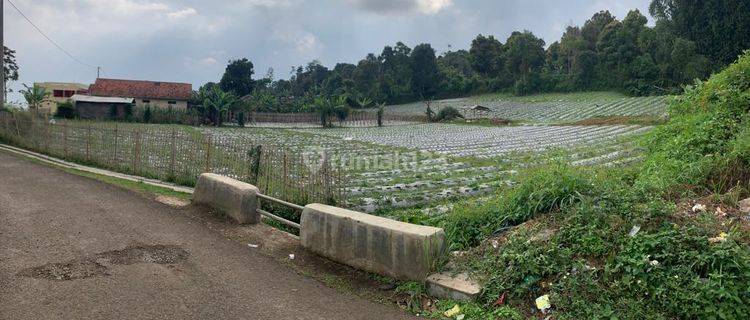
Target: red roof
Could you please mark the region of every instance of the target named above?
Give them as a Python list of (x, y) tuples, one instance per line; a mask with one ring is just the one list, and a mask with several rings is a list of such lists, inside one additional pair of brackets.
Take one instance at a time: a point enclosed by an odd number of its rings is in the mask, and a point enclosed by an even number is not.
[(131, 80), (109, 79), (98, 78), (94, 84), (90, 86), (90, 94), (96, 96), (106, 96), (132, 98), (172, 99), (175, 100), (189, 100), (192, 92), (192, 85), (187, 83), (157, 82), (151, 81)]

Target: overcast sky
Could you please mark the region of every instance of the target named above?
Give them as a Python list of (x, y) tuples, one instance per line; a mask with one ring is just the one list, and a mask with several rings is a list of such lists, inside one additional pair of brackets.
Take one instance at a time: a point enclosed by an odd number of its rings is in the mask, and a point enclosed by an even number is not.
[[(637, 8), (647, 16), (648, 0), (293, 0), (11, 0), (35, 23), (53, 39), (85, 63), (103, 68), (102, 77), (187, 82), (192, 83), (194, 89), (206, 82), (219, 80), (228, 60), (247, 57), (255, 64), (256, 78), (264, 75), (272, 67), (276, 78), (289, 78), (291, 66), (305, 64), (315, 58), (330, 68), (338, 62), (355, 63), (369, 53), (379, 53), (385, 45), (402, 41), (411, 47), (424, 42), (431, 43), (439, 53), (450, 49), (467, 49), (476, 34), (493, 34), (503, 42), (513, 30), (530, 30), (549, 44), (559, 38), (567, 25), (581, 25), (596, 11), (607, 9), (620, 19), (630, 10)], [(16, 91), (25, 83), (40, 81), (57, 81), (90, 83), (95, 80), (96, 70), (73, 61), (47, 41), (6, 2), (5, 7), (5, 45), (16, 51), (22, 79), (10, 86)], [(18, 94), (11, 94), (9, 101), (21, 100)]]

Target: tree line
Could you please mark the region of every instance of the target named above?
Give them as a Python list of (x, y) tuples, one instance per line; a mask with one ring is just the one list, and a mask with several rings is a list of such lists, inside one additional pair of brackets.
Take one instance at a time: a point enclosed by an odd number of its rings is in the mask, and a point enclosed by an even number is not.
[(520, 95), (548, 92), (566, 92), (596, 90), (613, 90), (635, 95), (669, 94), (679, 92), (683, 85), (692, 83), (694, 79), (703, 78), (731, 62), (745, 49), (750, 47), (750, 2), (739, 0), (652, 0), (649, 10), (655, 21), (655, 26), (649, 26), (647, 18), (637, 10), (632, 10), (620, 21), (608, 11), (597, 12), (581, 26), (568, 26), (559, 40), (548, 45), (530, 31), (514, 31), (504, 42), (492, 35), (479, 35), (472, 41), (468, 50), (450, 50), (439, 55), (430, 44), (420, 44), (412, 48), (401, 42), (384, 47), (380, 54), (369, 54), (356, 64), (338, 63), (331, 69), (316, 61), (294, 68), (291, 79), (275, 79), (271, 68), (262, 78), (254, 79), (254, 64), (248, 59), (230, 61), (220, 81), (205, 84), (195, 94), (194, 102), (200, 104), (217, 89), (231, 94), (243, 101), (240, 106), (248, 111), (279, 112), (312, 112), (322, 99), (341, 101), (354, 108), (372, 107), (380, 103), (393, 104), (494, 92), (507, 92)]

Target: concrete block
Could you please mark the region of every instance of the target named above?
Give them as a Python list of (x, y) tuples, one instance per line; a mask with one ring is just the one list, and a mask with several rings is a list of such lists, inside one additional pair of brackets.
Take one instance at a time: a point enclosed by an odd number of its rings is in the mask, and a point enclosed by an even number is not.
[(467, 274), (461, 274), (453, 275), (449, 273), (439, 273), (430, 275), (426, 280), (426, 284), (429, 294), (435, 298), (450, 299), (460, 301), (474, 301), (482, 290), (481, 286), (470, 278)]
[(260, 215), (257, 211), (257, 205), (258, 201), (256, 195), (259, 191), (257, 187), (231, 178), (215, 174), (205, 173), (199, 176), (193, 196), (194, 203), (207, 205), (223, 212), (240, 224), (256, 224), (260, 222)]
[(312, 204), (305, 207), (301, 217), (300, 239), (303, 247), (328, 258), (360, 269), (400, 279), (423, 281), (436, 265), (439, 258), (443, 255), (445, 247), (445, 232), (439, 228), (409, 224), (336, 207), (319, 204)]

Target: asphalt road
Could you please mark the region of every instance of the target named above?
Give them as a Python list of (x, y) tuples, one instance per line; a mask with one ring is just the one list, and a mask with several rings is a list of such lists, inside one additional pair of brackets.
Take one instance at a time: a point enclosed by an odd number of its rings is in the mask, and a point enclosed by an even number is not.
[(402, 319), (411, 317), (394, 306), (381, 304), (342, 293), (303, 276), (269, 257), (252, 251), (238, 242), (232, 241), (194, 221), (177, 210), (120, 188), (21, 159), (0, 151), (0, 319)]

